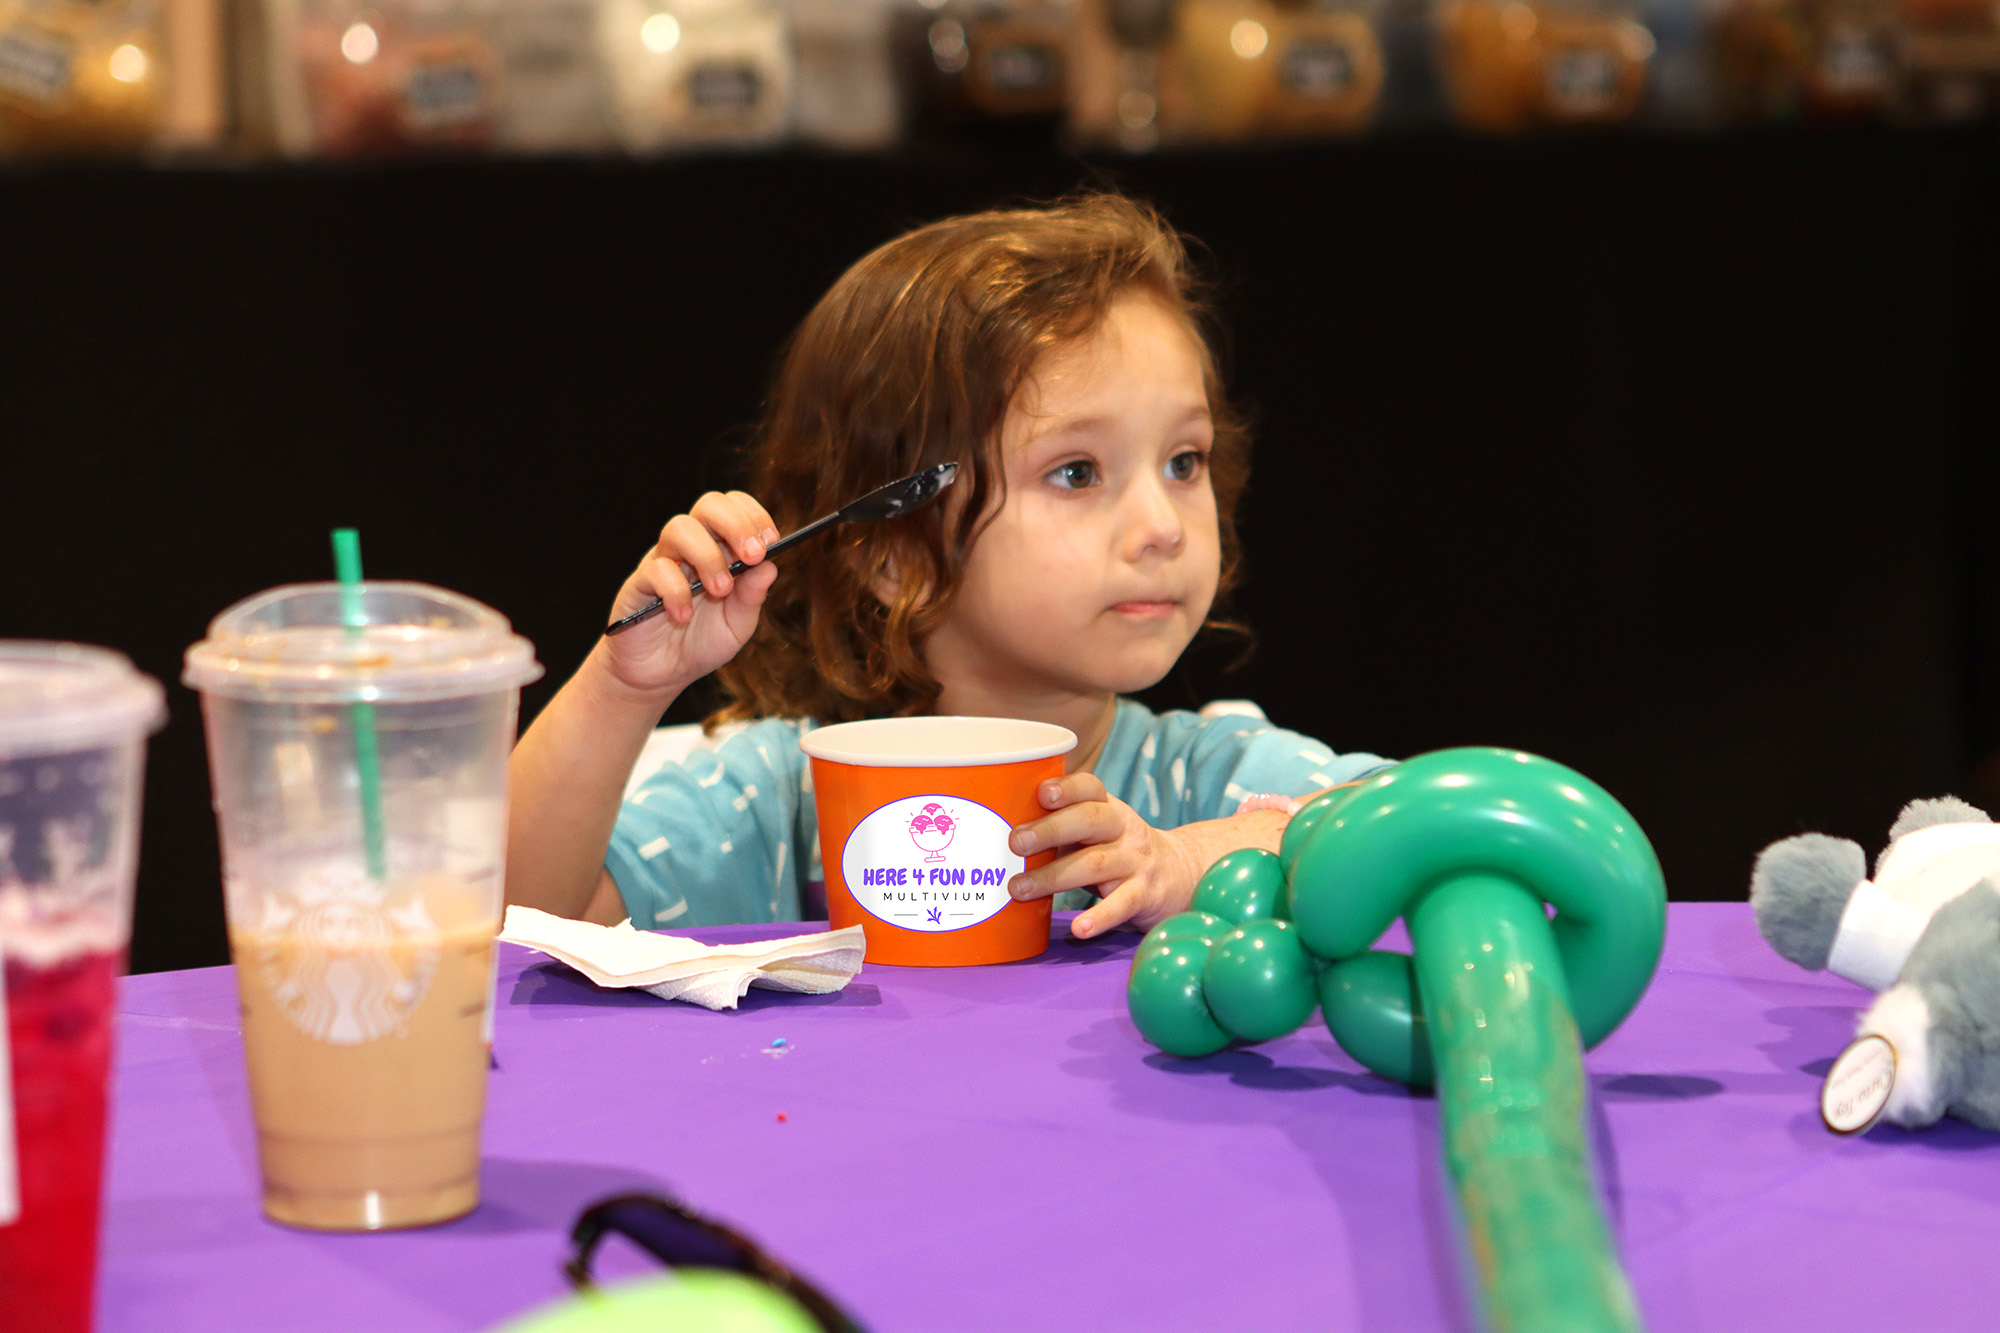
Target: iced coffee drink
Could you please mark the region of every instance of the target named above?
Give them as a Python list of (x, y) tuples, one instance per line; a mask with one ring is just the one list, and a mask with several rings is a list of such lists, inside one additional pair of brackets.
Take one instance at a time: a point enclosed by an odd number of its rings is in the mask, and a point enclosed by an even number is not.
[(479, 1142), (488, 1054), (482, 1031), (499, 925), (478, 887), (442, 874), (389, 887), (380, 901), (310, 883), (260, 896), (264, 915), (254, 927), (230, 929), (263, 1171), (264, 1211), (276, 1220), (308, 1228), (347, 1230), (418, 1225), (463, 1215), (476, 1204)]
[(423, 584), (361, 584), (365, 626), (346, 619), (338, 585), (304, 585), (267, 592), (226, 611), (188, 655), (187, 681), (201, 690), (224, 859), (224, 889), (260, 1158), (264, 1212), (274, 1221), (321, 1230), (366, 1230), (418, 1226), (456, 1218), (475, 1208), (495, 956), (504, 874), (506, 775), (520, 685), (540, 674), (529, 646), (489, 607)]

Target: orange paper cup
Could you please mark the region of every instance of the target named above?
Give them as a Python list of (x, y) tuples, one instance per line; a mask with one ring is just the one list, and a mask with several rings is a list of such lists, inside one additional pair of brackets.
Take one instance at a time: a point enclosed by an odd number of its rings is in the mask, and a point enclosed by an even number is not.
[(1011, 876), (1054, 859), (1050, 850), (1023, 860), (1006, 843), (1012, 828), (1044, 814), (1036, 795), (1039, 783), (1063, 774), (1063, 758), (1078, 742), (1072, 731), (1051, 724), (1000, 718), (946, 716), (881, 719), (828, 726), (806, 733), (800, 743), (811, 763), (831, 926), (863, 926), (868, 963), (916, 966), (950, 966), (1007, 962), (1037, 956), (1047, 948), (1052, 900), (1015, 903), (1005, 888)]

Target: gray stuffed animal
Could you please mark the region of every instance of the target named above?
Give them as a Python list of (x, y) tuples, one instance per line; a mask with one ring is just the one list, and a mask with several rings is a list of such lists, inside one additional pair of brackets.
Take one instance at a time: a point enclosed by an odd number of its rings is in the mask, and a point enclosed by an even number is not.
[[(1848, 840), (1811, 833), (1788, 838), (1767, 847), (1756, 859), (1749, 893), (1760, 932), (1780, 955), (1809, 970), (1825, 969), (1880, 993), (1857, 1025), (1857, 1039), (1830, 1073), (1823, 1108), (1831, 1107), (1836, 1080), (1867, 1080), (1865, 1124), (1879, 1117), (1908, 1128), (1928, 1126), (1945, 1113), (1989, 1129), (2000, 1129), (2000, 829), (1985, 812), (1953, 797), (1913, 801), (1899, 814), (1871, 881), (1862, 848)], [(1872, 1037), (1887, 1043), (1892, 1055), (1863, 1076), (1842, 1070)], [(1840, 1128), (1866, 1128), (1860, 1115), (1848, 1126), (1827, 1109), (1828, 1123)]]

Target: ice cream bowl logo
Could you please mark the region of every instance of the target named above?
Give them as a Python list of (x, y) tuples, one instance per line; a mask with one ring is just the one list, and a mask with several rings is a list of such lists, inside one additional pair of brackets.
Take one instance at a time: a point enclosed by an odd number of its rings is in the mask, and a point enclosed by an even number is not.
[(254, 965), (287, 1021), (308, 1037), (333, 1045), (358, 1045), (402, 1032), (428, 992), (438, 964), (437, 929), (420, 897), (395, 907), (358, 894), (321, 897), (309, 902), (275, 894), (265, 897)]
[(946, 859), (942, 854), (952, 841), (957, 831), (958, 823), (950, 812), (936, 802), (927, 803), (909, 822), (910, 840), (921, 850), (926, 851), (925, 863), (942, 863)]

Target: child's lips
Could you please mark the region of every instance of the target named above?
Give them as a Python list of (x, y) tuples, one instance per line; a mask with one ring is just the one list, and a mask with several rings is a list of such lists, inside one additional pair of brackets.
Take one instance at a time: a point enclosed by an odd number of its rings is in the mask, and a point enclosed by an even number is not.
[(1115, 604), (1112, 609), (1119, 614), (1140, 618), (1152, 618), (1170, 615), (1179, 607), (1179, 601), (1172, 599), (1155, 599), (1126, 601)]

